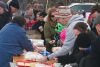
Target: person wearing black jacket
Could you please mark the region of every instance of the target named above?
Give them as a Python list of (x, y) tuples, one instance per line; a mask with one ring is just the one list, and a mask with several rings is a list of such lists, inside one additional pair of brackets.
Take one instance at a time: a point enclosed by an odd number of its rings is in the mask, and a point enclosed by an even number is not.
[(41, 39), (45, 40), (44, 33), (44, 23), (45, 25), (44, 17), (47, 15), (46, 12), (38, 12), (37, 17), (37, 23), (36, 24), (32, 26), (33, 31), (34, 29), (39, 31), (41, 35)]
[(13, 14), (17, 12), (20, 8), (19, 1), (17, 0), (8, 0), (7, 4), (8, 6), (8, 13), (10, 18), (12, 19), (13, 18)]
[(5, 3), (1, 1), (0, 2), (0, 30), (8, 23), (11, 21), (13, 14), (13, 13), (17, 12), (17, 11), (19, 8), (19, 4), (18, 0), (12, 0), (8, 3), (10, 4), (8, 5)]
[(94, 21), (93, 23), (93, 27), (95, 27), (97, 32), (97, 37), (93, 42), (91, 45), (91, 53), (86, 57), (82, 59), (79, 65), (79, 67), (100, 67), (100, 15), (98, 15)]
[(0, 1), (0, 31), (10, 20), (10, 19), (9, 15), (7, 11), (8, 11), (7, 8), (7, 6), (4, 2)]
[(91, 54), (87, 56), (82, 59), (79, 65), (79, 67), (100, 67), (100, 35), (95, 41), (91, 48), (92, 48), (92, 50)]
[(91, 44), (94, 40), (96, 37), (94, 33), (88, 29), (88, 25), (86, 23), (80, 22), (82, 23), (77, 23), (74, 28), (74, 32), (77, 38), (76, 37), (75, 43), (73, 49), (73, 53), (72, 53), (74, 57), (75, 58), (77, 63), (79, 64), (80, 60), (84, 57), (88, 55), (91, 51)]

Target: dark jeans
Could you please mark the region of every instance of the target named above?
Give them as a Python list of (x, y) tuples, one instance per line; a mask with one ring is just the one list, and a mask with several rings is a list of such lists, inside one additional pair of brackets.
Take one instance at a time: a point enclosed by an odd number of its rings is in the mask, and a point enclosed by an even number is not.
[(58, 63), (61, 63), (63, 65), (71, 63), (75, 63), (76, 62), (76, 58), (72, 55), (67, 55), (69, 54), (63, 56), (59, 56), (58, 59)]

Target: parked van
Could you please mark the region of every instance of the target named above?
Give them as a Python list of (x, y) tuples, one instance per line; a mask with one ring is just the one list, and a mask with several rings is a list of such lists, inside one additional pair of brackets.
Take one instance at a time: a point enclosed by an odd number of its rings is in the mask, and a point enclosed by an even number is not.
[[(73, 3), (68, 6), (68, 7), (76, 11), (79, 11), (84, 10), (86, 12), (90, 12), (92, 7), (97, 4), (95, 3)], [(100, 5), (99, 2), (98, 4)]]
[[(68, 6), (68, 7), (72, 10), (76, 12), (81, 13), (85, 12), (85, 21), (86, 23), (90, 14), (91, 10), (92, 7), (98, 3), (73, 3)], [(100, 3), (97, 4), (100, 5)]]

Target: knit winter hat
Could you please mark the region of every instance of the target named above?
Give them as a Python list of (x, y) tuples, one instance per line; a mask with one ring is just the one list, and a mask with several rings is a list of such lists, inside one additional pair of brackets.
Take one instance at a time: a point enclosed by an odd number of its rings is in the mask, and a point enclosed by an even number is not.
[(20, 8), (19, 5), (19, 4), (18, 0), (11, 0), (9, 3), (9, 7), (12, 6), (18, 9)]
[(7, 8), (7, 7), (6, 3), (5, 3), (1, 1), (0, 2), (0, 7), (4, 8), (5, 11), (9, 10)]

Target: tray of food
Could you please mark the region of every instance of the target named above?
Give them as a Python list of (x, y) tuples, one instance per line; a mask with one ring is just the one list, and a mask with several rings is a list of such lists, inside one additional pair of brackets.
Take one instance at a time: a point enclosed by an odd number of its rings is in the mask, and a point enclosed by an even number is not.
[[(20, 56), (14, 56), (13, 59), (13, 63), (16, 63), (18, 67), (39, 67), (39, 65), (42, 65), (40, 67), (54, 67), (53, 64), (57, 61), (53, 60), (45, 62), (39, 62), (43, 57), (44, 56), (36, 52), (29, 52), (25, 54)], [(32, 53), (33, 53), (33, 54), (32, 55)]]

